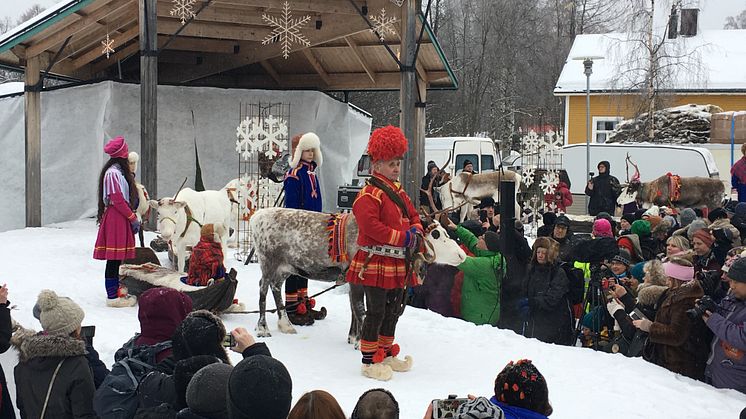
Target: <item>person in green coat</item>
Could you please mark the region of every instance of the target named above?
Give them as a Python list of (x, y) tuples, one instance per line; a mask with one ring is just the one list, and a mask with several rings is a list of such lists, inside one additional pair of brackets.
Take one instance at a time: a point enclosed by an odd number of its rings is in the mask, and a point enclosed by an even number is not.
[(488, 230), (483, 236), (477, 237), (467, 229), (461, 226), (457, 226), (449, 220), (447, 228), (454, 231), (461, 242), (474, 256), (470, 256), (457, 267), (464, 273), (464, 278), (461, 296), (461, 314), (463, 319), (478, 325), (488, 324), (496, 326), (500, 315), (500, 294), (505, 262), (503, 257), (499, 251), (499, 234)]

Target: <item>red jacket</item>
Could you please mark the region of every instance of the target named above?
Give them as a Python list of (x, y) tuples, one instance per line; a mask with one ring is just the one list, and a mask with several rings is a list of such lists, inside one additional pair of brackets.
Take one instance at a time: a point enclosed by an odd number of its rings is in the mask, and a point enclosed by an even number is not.
[[(419, 216), (406, 193), (401, 187), (399, 183), (395, 183), (374, 172), (375, 177), (386, 184), (402, 198), (408, 211), (412, 218), (402, 213), (401, 209), (388, 197), (384, 191), (371, 185), (366, 185), (359, 193), (353, 205), (353, 210), (359, 229), (357, 244), (363, 246), (388, 245), (404, 248), (407, 232), (413, 226), (422, 232), (422, 227)], [(360, 248), (353, 258), (346, 276), (348, 282), (387, 289), (403, 288), (405, 286), (406, 266), (404, 259), (373, 255), (368, 261), (368, 253)], [(410, 274), (410, 285), (417, 285), (414, 275)]]
[(570, 190), (566, 183), (560, 181), (556, 188), (555, 193), (551, 194), (545, 194), (545, 202), (547, 206), (553, 201), (557, 209), (561, 212), (566, 212), (567, 207), (571, 206), (573, 202), (573, 198)]

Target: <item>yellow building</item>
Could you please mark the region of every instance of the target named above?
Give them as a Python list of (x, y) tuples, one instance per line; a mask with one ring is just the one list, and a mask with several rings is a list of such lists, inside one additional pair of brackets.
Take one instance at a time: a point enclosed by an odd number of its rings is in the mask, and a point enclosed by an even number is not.
[[(564, 135), (566, 144), (584, 143), (586, 139), (586, 79), (582, 57), (605, 57), (594, 59), (590, 81), (591, 142), (604, 142), (619, 121), (638, 115), (639, 96), (634, 93), (637, 86), (644, 86), (644, 51), (631, 51), (637, 43), (629, 41), (627, 34), (605, 34), (577, 35), (554, 91), (555, 96), (564, 97), (565, 111)], [(746, 30), (706, 30), (692, 37), (682, 37), (666, 40), (669, 58), (660, 65), (668, 72), (664, 98), (666, 107), (692, 103), (717, 105), (725, 111), (746, 110)]]

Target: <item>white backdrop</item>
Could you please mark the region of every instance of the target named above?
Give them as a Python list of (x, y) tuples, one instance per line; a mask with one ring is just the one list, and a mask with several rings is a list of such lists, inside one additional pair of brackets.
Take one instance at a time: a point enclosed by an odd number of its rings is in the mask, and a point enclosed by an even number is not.
[[(358, 159), (365, 149), (371, 126), (371, 118), (318, 91), (275, 91), (158, 86), (158, 189), (160, 197), (173, 195), (185, 177), (189, 177), (188, 186), (194, 183), (195, 159), (193, 141), (196, 135), (203, 178), (206, 189), (219, 189), (238, 175), (238, 158), (235, 151), (236, 129), (239, 122), (239, 103), (290, 103), (289, 135), (312, 131), (321, 137), (324, 165), (319, 169), (324, 211), (336, 211), (336, 190), (338, 185), (350, 182)], [(62, 89), (42, 93), (42, 221), (46, 224), (87, 217), (95, 215), (97, 179), (101, 168), (107, 157), (102, 151), (103, 145), (108, 138), (123, 134), (129, 144), (130, 150), (140, 152), (139, 127), (139, 85), (108, 82)], [(0, 154), (2, 163), (0, 189), (3, 204), (0, 208), (0, 232), (25, 226), (24, 123), (23, 96), (0, 98)], [(196, 131), (192, 123), (191, 110), (194, 110)]]

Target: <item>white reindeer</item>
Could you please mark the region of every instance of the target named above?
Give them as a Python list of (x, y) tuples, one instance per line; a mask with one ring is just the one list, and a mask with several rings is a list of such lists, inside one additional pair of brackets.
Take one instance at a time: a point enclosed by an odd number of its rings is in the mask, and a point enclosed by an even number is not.
[[(467, 172), (462, 172), (454, 177), (449, 179), (445, 183), (440, 186), (435, 188), (439, 193), (443, 208), (456, 208), (460, 207), (460, 221), (463, 222), (466, 218), (468, 213), (473, 209), (473, 205), (479, 204), (482, 199), (489, 197), (493, 198), (495, 202), (499, 202), (499, 188), (501, 180), (509, 180), (514, 181), (516, 185), (515, 192), (517, 195), (521, 181), (521, 177), (519, 174), (509, 170), (503, 170), (494, 172), (474, 174)], [(515, 214), (520, 214), (520, 207), (516, 198), (515, 210)]]
[(156, 210), (158, 215), (158, 229), (164, 240), (171, 242), (177, 257), (175, 265), (177, 270), (186, 270), (186, 257), (187, 249), (197, 244), (200, 238), (200, 229), (203, 224), (221, 224), (223, 228), (221, 238), (224, 256), (226, 252), (227, 233), (231, 220), (231, 202), (225, 191), (206, 191), (198, 192), (186, 187), (178, 192), (175, 198), (163, 198), (157, 201), (153, 200), (149, 201), (150, 207)]

